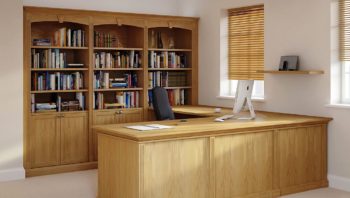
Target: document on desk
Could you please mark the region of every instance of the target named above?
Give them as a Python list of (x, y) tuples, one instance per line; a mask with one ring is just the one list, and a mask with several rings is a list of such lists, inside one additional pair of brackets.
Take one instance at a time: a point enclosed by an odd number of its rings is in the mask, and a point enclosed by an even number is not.
[(152, 124), (148, 125), (140, 125), (130, 126), (126, 126), (126, 128), (127, 128), (140, 131), (148, 131), (152, 130), (167, 129), (174, 128), (174, 126), (170, 126), (157, 124)]

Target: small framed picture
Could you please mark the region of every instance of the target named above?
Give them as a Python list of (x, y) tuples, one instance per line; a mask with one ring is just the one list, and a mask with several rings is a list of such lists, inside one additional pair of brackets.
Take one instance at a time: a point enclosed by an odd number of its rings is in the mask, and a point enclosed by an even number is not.
[(281, 56), (281, 58), (279, 68), (280, 71), (295, 71), (299, 70), (299, 57), (297, 56)]

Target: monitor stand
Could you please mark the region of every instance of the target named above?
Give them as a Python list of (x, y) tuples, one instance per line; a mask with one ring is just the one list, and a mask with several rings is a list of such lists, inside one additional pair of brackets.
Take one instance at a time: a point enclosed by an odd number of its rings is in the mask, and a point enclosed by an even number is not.
[(246, 103), (250, 112), (250, 117), (240, 117), (237, 115), (234, 116), (234, 119), (241, 120), (252, 120), (256, 118), (256, 116), (253, 105), (252, 106), (252, 102), (250, 98), (246, 98)]

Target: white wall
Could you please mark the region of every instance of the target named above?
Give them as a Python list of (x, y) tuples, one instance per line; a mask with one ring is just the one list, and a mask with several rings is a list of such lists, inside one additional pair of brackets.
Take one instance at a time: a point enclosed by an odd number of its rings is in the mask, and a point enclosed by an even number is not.
[(24, 173), (22, 160), (23, 152), (23, 112), (23, 94), (22, 92), (23, 74), (22, 70), (23, 66), (22, 56), (23, 52), (22, 48), (23, 44), (22, 23), (22, 0), (2, 0), (0, 8), (0, 25), (1, 29), (0, 38), (0, 91), (1, 95), (0, 110), (0, 181), (9, 179), (24, 178)]
[(179, 5), (177, 0), (23, 0), (24, 5), (30, 6), (47, 7), (61, 8), (76, 9), (97, 10), (104, 11), (127, 12), (136, 13), (157, 14), (172, 15), (178, 15), (178, 5)]
[(325, 75), (306, 76), (270, 75), (265, 75), (265, 102), (255, 104), (257, 109), (270, 111), (300, 114), (329, 116), (334, 118), (329, 127), (329, 171), (331, 185), (343, 189), (350, 190), (350, 158), (348, 152), (350, 148), (350, 128), (349, 124), (350, 109), (341, 109), (325, 107), (330, 101), (331, 34), (330, 32), (331, 0), (237, 0), (233, 1), (221, 0), (212, 1), (208, 0), (202, 0), (199, 12), (196, 8), (193, 13), (200, 16), (199, 61), (199, 92), (200, 104), (232, 107), (232, 100), (218, 99), (220, 87), (220, 21), (222, 12), (229, 8), (265, 3), (265, 69), (277, 69), (281, 55), (299, 55), (301, 59), (300, 65), (302, 69), (319, 69), (325, 71)]

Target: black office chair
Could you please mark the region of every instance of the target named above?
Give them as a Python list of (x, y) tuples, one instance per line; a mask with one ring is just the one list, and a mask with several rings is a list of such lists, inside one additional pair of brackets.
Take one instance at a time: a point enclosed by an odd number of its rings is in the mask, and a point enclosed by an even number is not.
[(154, 110), (157, 120), (171, 120), (175, 119), (175, 117), (169, 102), (167, 91), (164, 88), (160, 87), (156, 87), (152, 89), (152, 102)]

